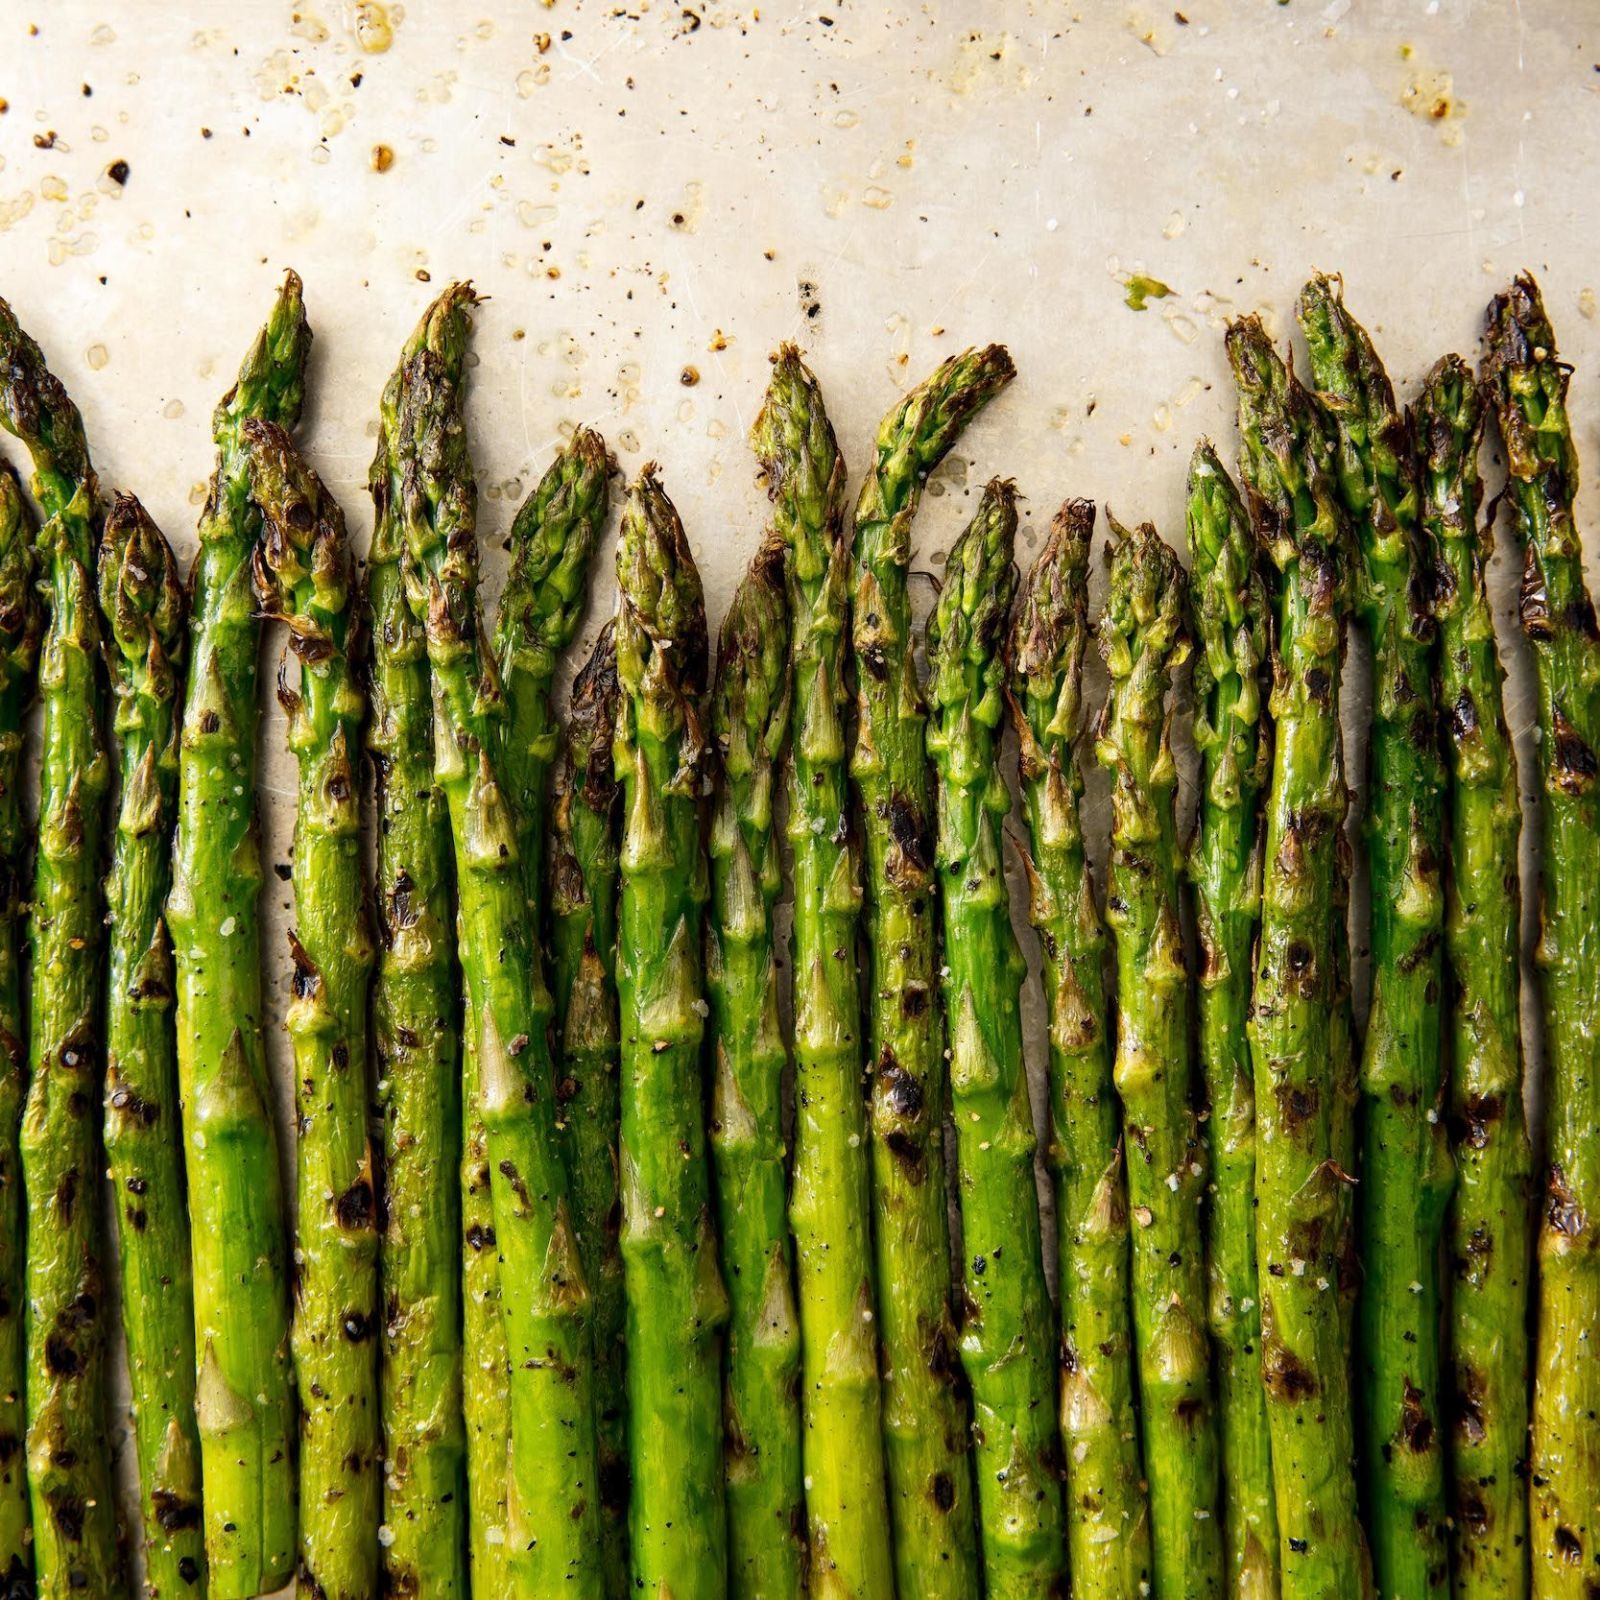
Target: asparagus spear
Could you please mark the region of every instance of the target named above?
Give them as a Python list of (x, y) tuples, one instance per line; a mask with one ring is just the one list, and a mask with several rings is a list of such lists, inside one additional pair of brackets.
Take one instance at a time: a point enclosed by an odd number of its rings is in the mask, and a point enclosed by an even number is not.
[[(865, 1225), (869, 1193), (857, 946), (861, 899), (859, 844), (846, 789), (846, 607), (851, 558), (843, 530), (844, 467), (817, 383), (792, 345), (778, 351), (765, 401), (752, 430), (752, 444), (773, 502), (773, 526), (787, 547), (786, 589), (792, 634), (791, 757), (786, 774), (789, 840), (794, 858), (795, 1116), (790, 1225), (795, 1240), (801, 1345), (802, 1457), (805, 1477), (810, 1589), (817, 1596), (886, 1596), (895, 1592), (884, 1519), (884, 1473), (871, 1245)], [(895, 1548), (907, 1595), (917, 1592), (919, 1558), (936, 1564), (950, 1548), (949, 1512), (972, 1517), (964, 1428), (958, 1416), (949, 1448), (962, 1471), (934, 1478), (929, 1495), (896, 1502)], [(917, 1288), (937, 1316), (929, 1331), (947, 1365), (956, 1359), (946, 1300)], [(911, 1375), (899, 1371), (888, 1388), (931, 1372), (924, 1363)], [(930, 1405), (940, 1402), (942, 1388), (928, 1389)]]
[(1260, 1292), (1255, 1239), (1256, 1140), (1254, 1086), (1247, 1037), (1254, 946), (1261, 905), (1261, 798), (1270, 772), (1270, 734), (1264, 723), (1261, 680), (1268, 653), (1268, 600), (1255, 560), (1252, 532), (1238, 491), (1209, 441), (1199, 443), (1190, 462), (1186, 526), (1192, 565), (1191, 626), (1199, 644), (1194, 663), (1195, 741), (1201, 755), (1201, 793), (1196, 833), (1189, 846), (1188, 872), (1194, 888), (1200, 960), (1197, 986), (1200, 1060), (1209, 1112), (1206, 1125), (1212, 1186), (1208, 1233), (1210, 1330), (1217, 1362), (1223, 1526), (1228, 1593), (1238, 1596), (1276, 1593), (1278, 1578), (1278, 1538), (1273, 1503), (1269, 1428), (1261, 1372)]
[[(519, 508), (510, 535), (513, 558), (499, 613), (494, 650), (504, 688), (505, 714), (498, 768), (513, 803), (526, 913), (530, 928), (539, 929), (546, 855), (549, 777), (562, 739), (551, 704), (552, 681), (561, 655), (575, 633), (585, 605), (592, 553), (607, 515), (607, 461), (603, 440), (590, 429), (579, 429)], [(603, 1237), (605, 1219), (615, 1199), (614, 1181), (598, 1212), (584, 1206), (605, 1176), (581, 1171), (567, 1119), (563, 1068), (552, 1080), (556, 1093), (554, 1126), (563, 1156), (575, 1232), (594, 1313), (594, 1288), (599, 1259), (591, 1246)], [(618, 1410), (613, 1386), (622, 1382), (622, 1350), (596, 1339), (592, 1342), (597, 1413)], [(620, 1595), (627, 1583), (626, 1531), (609, 1517), (602, 1547), (607, 1594)], [(480, 1116), (473, 1112), (466, 1138), (470, 1148), (485, 1148)], [(603, 1474), (598, 1481), (601, 1511), (617, 1511)], [(541, 991), (536, 1002), (542, 1015), (551, 1015), (551, 996)], [(487, 1185), (470, 1205), (481, 1208), (490, 1199)], [(562, 1038), (563, 1014), (556, 1013), (556, 1039)]]
[[(867, 862), (873, 1212), (884, 1356), (884, 1422), (901, 1597), (967, 1597), (977, 1592), (966, 1408), (956, 1377), (942, 1139), (945, 1102), (943, 1044), (935, 996), (937, 961), (933, 889), (932, 802), (907, 586), (911, 527), (924, 483), (973, 417), (1010, 381), (1015, 369), (1004, 347), (992, 346), (951, 357), (885, 416), (855, 512), (852, 634), (857, 666), (858, 726), (851, 765), (863, 812)], [(850, 1502), (861, 1516), (874, 1509), (859, 1493)]]
[(106, 891), (110, 936), (107, 1018), (106, 1153), (118, 1214), (123, 1314), (139, 1475), (146, 1594), (171, 1597), (205, 1590), (200, 1448), (196, 1425), (193, 1290), (179, 1114), (171, 943), (164, 912), (171, 879), (171, 830), (176, 800), (186, 598), (171, 547), (134, 497), (118, 495), (105, 522), (100, 553), (99, 588), (107, 666), (115, 698), (121, 781), (114, 856)]
[(635, 1589), (682, 1600), (726, 1594), (726, 1536), (721, 1439), (721, 1339), (729, 1305), (717, 1262), (703, 1128), (700, 1053), (706, 1008), (701, 957), (702, 916), (708, 888), (698, 800), (706, 752), (701, 722), (708, 649), (701, 582), (677, 513), (648, 465), (625, 503), (617, 559), (619, 593), (615, 636), (620, 698), (613, 757), (623, 796), (618, 982), (622, 1023), (621, 1144), (628, 1392), (632, 1457), (631, 1546)]
[(1049, 1028), (1052, 1134), (1047, 1154), (1056, 1201), (1062, 1357), (1060, 1417), (1065, 1469), (1069, 1571), (1079, 1600), (1141, 1600), (1150, 1593), (1152, 1556), (1134, 1400), (1128, 1215), (1118, 1106), (1113, 1089), (1104, 977), (1105, 936), (1085, 855), (1079, 812), (1083, 778), (1077, 753), (1087, 621), (1087, 573), (1094, 518), (1093, 503), (1076, 499), (1061, 507), (1024, 587), (1011, 638), (1013, 717), (1019, 738), (1019, 767), (1032, 844), (1024, 861), (1029, 877), (1031, 919), (1040, 937)]
[[(384, 1323), (379, 1376), (385, 1444), (383, 1582), (393, 1596), (464, 1600), (468, 1592), (464, 1463), (460, 1190), (452, 1176), (460, 1160), (459, 979), (455, 968), (449, 820), (433, 774), (431, 687), (424, 634), (406, 602), (396, 433), (404, 364), (416, 350), (414, 337), (382, 393), (378, 443), (368, 480), (375, 511), (365, 596), (371, 722), (368, 743), (376, 776), (378, 957), (373, 986), (372, 1028), (382, 1119), (384, 1190), (380, 1271)], [(491, 1477), (496, 1494), (494, 1515), (472, 1517), (475, 1566), (490, 1594), (507, 1590), (504, 1542), (491, 1547), (481, 1540), (489, 1527), (502, 1527), (507, 1436), (503, 1403), (480, 1408), (499, 1419), (499, 1447)], [(471, 1328), (481, 1362), (489, 1331), (500, 1335), (494, 1304)], [(499, 1336), (496, 1394), (504, 1393), (504, 1341)], [(474, 1495), (484, 1488), (483, 1472), (474, 1474)]]
[(98, 1011), (103, 915), (99, 878), (110, 762), (99, 715), (101, 638), (94, 579), (98, 487), (77, 410), (6, 303), (0, 300), (0, 425), (26, 445), (33, 464), (33, 493), (46, 519), (36, 539), (47, 617), (40, 672), (43, 724), (31, 943), (30, 1076), (19, 1137), (26, 1215), (28, 1467), (38, 1594), (50, 1598), (84, 1592), (108, 1598), (126, 1593), (113, 1500), (105, 1396), (106, 1298), (100, 1222), (102, 1051)]
[(1200, 1224), (1205, 1171), (1189, 1063), (1185, 963), (1179, 919), (1179, 870), (1175, 814), (1176, 768), (1171, 749), (1170, 677), (1188, 656), (1185, 571), (1149, 523), (1129, 533), (1115, 522), (1108, 600), (1097, 631), (1111, 687), (1096, 730), (1096, 757), (1112, 776), (1112, 826), (1107, 898), (1118, 982), (1118, 1036), (1113, 1071), (1125, 1114), (1132, 1229), (1133, 1317), (1158, 1594), (1221, 1595), (1225, 1587), (1218, 1507), (1218, 1434), (1205, 1331), (1205, 1269)]
[(1365, 1386), (1364, 1446), (1373, 1565), (1380, 1594), (1411, 1599), (1450, 1591), (1441, 1409), (1439, 1247), (1453, 1174), (1444, 1120), (1441, 1039), (1443, 889), (1443, 774), (1433, 686), (1433, 625), (1427, 595), (1433, 561), (1421, 523), (1416, 464), (1410, 433), (1369, 336), (1345, 308), (1340, 287), (1320, 274), (1307, 284), (1297, 305), (1318, 389), (1333, 424), (1337, 483), (1357, 539), (1354, 611), (1372, 643), (1374, 683), (1367, 838), (1371, 885), (1372, 999), (1360, 1072), (1365, 1106), (1362, 1160), (1359, 1364)]
[(502, 1265), (500, 1309), (510, 1363), (511, 1448), (508, 1467), (507, 1529), (516, 1594), (547, 1595), (559, 1586), (584, 1600), (601, 1594), (588, 1301), (555, 1130), (554, 1083), (541, 950), (528, 923), (514, 807), (498, 776), (503, 708), (493, 659), (480, 643), (474, 484), (463, 424), (464, 363), (473, 291), (460, 283), (437, 302), (403, 378), (398, 442), (408, 560), (408, 600), (424, 626), (434, 685), (435, 775), (449, 808), (455, 854), (461, 961), (468, 988), (491, 1185), (494, 1233)]
[(1370, 1565), (1357, 1509), (1349, 1356), (1339, 1285), (1352, 1270), (1342, 1191), (1350, 1180), (1335, 1158), (1340, 1096), (1338, 1045), (1347, 1028), (1335, 908), (1346, 806), (1338, 721), (1348, 536), (1331, 479), (1331, 452), (1313, 401), (1279, 357), (1256, 317), (1231, 323), (1226, 340), (1238, 394), (1244, 480), (1258, 537), (1279, 574), (1271, 712), (1276, 732), (1267, 807), (1262, 912), (1250, 1033), (1257, 1117), (1257, 1258), (1262, 1288), (1262, 1360), (1267, 1399), (1284, 1600), (1358, 1600), (1371, 1595)]
[(1449, 879), (1445, 937), (1452, 994), (1450, 1112), (1458, 1179), (1448, 1226), (1449, 1259), (1455, 1266), (1449, 1341), (1456, 1397), (1449, 1441), (1457, 1600), (1526, 1600), (1529, 1590), (1528, 1510), (1523, 1475), (1526, 1454), (1532, 1155), (1524, 1116), (1520, 1027), (1520, 893), (1517, 865), (1521, 819), (1515, 756), (1502, 702), (1502, 672), (1486, 585), (1493, 529), (1479, 522), (1481, 491), (1477, 464), (1484, 423), (1483, 400), (1464, 361), (1452, 355), (1434, 365), (1415, 411), (1424, 521), (1438, 552), (1439, 700), (1450, 719)]
[(976, 515), (950, 552), (938, 606), (927, 631), (932, 707), (927, 746), (937, 771), (938, 853), (945, 952), (942, 980), (950, 1037), (950, 1084), (966, 1262), (961, 1356), (972, 1389), (981, 1542), (986, 1592), (995, 1599), (1049, 1594), (1063, 1582), (1065, 1550), (1059, 1468), (1058, 1385), (1053, 1319), (1045, 1278), (1034, 1169), (1035, 1134), (1024, 1061), (1019, 999), (1024, 963), (1012, 928), (1001, 854), (1001, 832), (1011, 801), (998, 761), (1005, 671), (1001, 646), (1017, 579), (1013, 558), (1016, 518), (1014, 486), (996, 479), (986, 489)]
[(309, 339), (299, 279), (289, 273), (266, 325), (213, 416), (219, 459), (199, 528), (200, 550), (191, 578), (190, 669), (182, 724), (173, 889), (168, 908), (177, 975), (178, 1052), (194, 1280), (197, 1375), (196, 1419), (200, 1436), (209, 1591), (215, 1600), (238, 1600), (277, 1588), (292, 1576), (296, 1534), (293, 1406), (289, 1362), (289, 1299), (280, 1174), (264, 1056), (257, 905), (261, 874), (255, 807), (258, 625), (250, 566), (260, 518), (249, 498), (242, 424), (253, 415), (291, 427), (299, 416)]
[(774, 776), (787, 738), (791, 697), (788, 612), (784, 592), (784, 546), (770, 539), (757, 554), (729, 609), (720, 637), (712, 704), (712, 727), (722, 753), (711, 830), (712, 910), (707, 941), (707, 980), (716, 1037), (711, 1127), (722, 1250), (730, 1304), (724, 1375), (725, 1463), (730, 1585), (739, 1595), (776, 1599), (803, 1593), (805, 1560), (799, 1402), (800, 1339), (787, 1220), (787, 1181), (782, 1082), (788, 1055), (780, 1024), (772, 920), (781, 877), (773, 821)]
[(1600, 647), (1573, 511), (1579, 472), (1566, 403), (1569, 369), (1561, 364), (1537, 285), (1524, 275), (1490, 305), (1484, 379), (1490, 384), (1507, 455), (1509, 500), (1524, 564), (1520, 608), (1538, 679), (1543, 840), (1539, 953), (1547, 1044), (1545, 1180), (1538, 1245), (1539, 1277), (1531, 1459), (1534, 1595), (1589, 1600), (1600, 1580), (1600, 1374), (1593, 1343), (1600, 1320), (1600, 1077), (1600, 964), (1594, 956), (1600, 921)]
[(32, 1540), (24, 1454), (26, 1377), (24, 1219), (18, 1143), (27, 1079), (27, 1029), (24, 998), (23, 947), (29, 859), (28, 825), (23, 802), (26, 716), (33, 696), (43, 613), (36, 582), (37, 567), (21, 491), (11, 466), (0, 461), (0, 1592), (26, 1593), (32, 1574)]
[(265, 523), (255, 562), (256, 589), (265, 614), (286, 623), (290, 640), (279, 672), (278, 695), (300, 773), (292, 872), (297, 926), (289, 938), (293, 969), (286, 1023), (293, 1050), (298, 1112), (297, 1284), (292, 1339), (300, 1402), (300, 1582), (312, 1592), (343, 1600), (370, 1595), (377, 1589), (381, 1443), (375, 1335), (378, 1315), (378, 1231), (367, 1117), (367, 990), (374, 954), (360, 846), (359, 737), (366, 702), (353, 665), (351, 558), (342, 511), (280, 426), (250, 418), (243, 427), (251, 492)]
[(607, 1595), (619, 1600), (629, 1585), (627, 1538), (628, 1490), (625, 1331), (626, 1306), (620, 1245), (618, 1142), (620, 1121), (619, 1022), (616, 989), (617, 892), (619, 871), (618, 796), (612, 753), (618, 694), (613, 627), (608, 621), (573, 685), (566, 730), (552, 777), (548, 891), (556, 1034), (562, 1045), (558, 1094), (564, 1103), (564, 1150), (593, 1304), (596, 1422)]

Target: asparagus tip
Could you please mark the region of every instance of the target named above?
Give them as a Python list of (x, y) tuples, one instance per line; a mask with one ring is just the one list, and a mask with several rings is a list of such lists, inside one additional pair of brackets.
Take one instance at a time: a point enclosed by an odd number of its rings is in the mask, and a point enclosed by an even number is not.
[(1465, 358), (1452, 352), (1436, 361), (1424, 380), (1414, 412), (1416, 436), (1423, 465), (1430, 475), (1452, 475), (1461, 469), (1468, 470), (1475, 482), (1477, 450), (1484, 424), (1483, 394)]
[[(258, 417), (246, 417), (241, 428), (251, 495), (263, 516), (263, 532), (254, 556), (254, 572), (258, 596), (270, 615), (286, 619), (301, 614), (297, 626), (304, 628), (311, 610), (325, 615), (343, 610), (347, 598), (349, 558), (344, 519), (339, 505), (281, 425)], [(309, 580), (315, 591), (309, 605), (295, 605), (290, 592)], [(306, 652), (317, 648), (309, 633), (301, 632), (294, 644), (303, 661), (315, 658)]]
[(595, 813), (604, 813), (612, 804), (618, 788), (612, 751), (612, 744), (619, 690), (613, 620), (608, 619), (601, 629), (589, 657), (575, 676), (570, 697), (567, 725), (567, 743), (573, 769), (582, 774), (581, 789), (585, 804)]
[(0, 425), (25, 445), (34, 463), (34, 490), (48, 517), (62, 508), (71, 499), (79, 484), (88, 483), (92, 500), (94, 493), (88, 451), (80, 414), (58, 377), (50, 370), (40, 345), (21, 325), (10, 303), (0, 298)]
[(155, 646), (170, 660), (182, 646), (185, 622), (185, 594), (175, 554), (163, 533), (134, 494), (117, 492), (103, 526), (98, 572), (101, 608), (118, 649), (130, 664), (145, 661)]
[(1012, 657), (1016, 675), (1025, 682), (1053, 685), (1065, 671), (1074, 637), (1081, 644), (1087, 612), (1087, 576), (1096, 510), (1093, 500), (1072, 497), (1056, 512), (1046, 539), (1028, 575), (1013, 626)]
[(237, 379), (219, 401), (213, 416), (213, 433), (218, 446), (226, 452), (233, 446), (243, 417), (262, 416), (291, 429), (298, 423), (303, 406), (305, 369), (312, 337), (305, 309), (302, 279), (288, 268), (267, 319), (242, 362)]
[(443, 360), (450, 378), (459, 383), (471, 332), (471, 312), (481, 301), (469, 280), (452, 282), (426, 309), (416, 337), (417, 350), (429, 350)]
[(713, 702), (713, 727), (731, 762), (762, 752), (769, 760), (780, 748), (788, 722), (790, 689), (789, 652), (789, 615), (785, 588), (784, 545), (770, 535), (755, 555), (734, 596), (720, 630)]
[(1538, 284), (1531, 274), (1525, 272), (1518, 275), (1510, 286), (1491, 301), (1486, 318), (1487, 349), (1481, 375), (1485, 382), (1499, 382), (1508, 369), (1542, 364), (1557, 359), (1556, 342)]
[(772, 357), (773, 370), (761, 408), (752, 424), (750, 441), (771, 501), (783, 507), (785, 526), (822, 528), (838, 513), (845, 471), (822, 398), (820, 386), (795, 344), (783, 343)]
[(1108, 596), (1098, 631), (1103, 655), (1114, 681), (1132, 671), (1143, 656), (1169, 666), (1177, 666), (1188, 654), (1186, 618), (1187, 576), (1173, 548), (1162, 539), (1152, 523), (1146, 521), (1129, 530), (1107, 512), (1107, 520), (1116, 538), (1111, 548)]
[[(1017, 495), (1014, 482), (997, 477), (987, 484), (975, 515), (949, 551), (939, 599), (928, 627), (928, 647), (935, 700), (946, 704), (955, 693), (966, 692), (966, 669), (975, 668), (981, 673), (999, 653), (1017, 584), (1014, 550), (1017, 521)], [(961, 680), (961, 687), (945, 681), (953, 675)]]
[(625, 685), (643, 675), (645, 654), (659, 652), (666, 659), (680, 693), (696, 699), (706, 688), (709, 645), (701, 580), (680, 517), (661, 484), (654, 461), (643, 466), (624, 505), (617, 549), (618, 607), (627, 627), (619, 627), (617, 642), (619, 674)]

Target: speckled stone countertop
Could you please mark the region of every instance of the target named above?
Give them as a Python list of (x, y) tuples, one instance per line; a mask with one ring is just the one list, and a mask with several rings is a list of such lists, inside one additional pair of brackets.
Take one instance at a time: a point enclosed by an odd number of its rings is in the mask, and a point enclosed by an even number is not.
[[(1018, 557), (1026, 562), (1058, 500), (1082, 493), (1181, 539), (1183, 469), (1197, 434), (1235, 448), (1221, 324), (1255, 308), (1286, 334), (1295, 290), (1312, 267), (1343, 271), (1352, 308), (1373, 330), (1403, 395), (1440, 352), (1474, 349), (1486, 300), (1519, 268), (1539, 274), (1568, 360), (1580, 451), (1600, 470), (1600, 228), (1588, 155), (1600, 146), (1600, 21), (1578, 0), (1483, 6), (1464, 0), (1197, 0), (1167, 5), (1009, 0), (753, 5), (556, 0), (140, 6), (90, 0), (8, 0), (0, 15), (0, 285), (80, 403), (105, 485), (135, 490), (185, 552), (212, 459), (208, 419), (287, 264), (303, 273), (316, 340), (304, 437), (363, 540), (371, 516), (364, 489), (380, 386), (421, 307), (453, 275), (481, 289), (471, 414), (493, 588), (509, 516), (563, 432), (581, 419), (603, 430), (626, 474), (657, 458), (704, 568), (714, 622), (762, 531), (764, 507), (745, 440), (777, 341), (798, 339), (824, 382), (847, 459), (861, 461), (877, 418), (902, 389), (963, 343), (1009, 343), (1021, 376), (940, 471), (918, 530), (919, 564), (935, 575), (983, 480), (1004, 472), (1029, 496)], [(263, 803), (270, 862), (287, 860), (293, 786), (275, 705), (264, 724)], [(281, 1019), (287, 888), (269, 873), (268, 984)], [(1517, 730), (1532, 723), (1522, 657), (1506, 618)], [(611, 609), (612, 583), (602, 575), (585, 638)], [(287, 1122), (286, 1051), (273, 1041)]]

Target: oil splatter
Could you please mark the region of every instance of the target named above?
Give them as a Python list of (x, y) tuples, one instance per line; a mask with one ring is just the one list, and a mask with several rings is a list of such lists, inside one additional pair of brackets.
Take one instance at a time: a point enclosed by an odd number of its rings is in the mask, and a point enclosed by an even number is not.
[(404, 16), (403, 8), (397, 5), (387, 5), (378, 0), (362, 0), (351, 9), (349, 25), (363, 54), (375, 55), (387, 52), (393, 46), (395, 33)]
[[(1458, 125), (1468, 107), (1456, 94), (1452, 75), (1448, 71), (1418, 68), (1408, 77), (1400, 93), (1400, 103), (1412, 116), (1438, 125), (1442, 142), (1451, 147), (1461, 144), (1465, 131)], [(1409, 48), (1402, 50), (1402, 56), (1409, 59)]]
[(35, 201), (35, 193), (30, 189), (24, 189), (12, 200), (0, 200), (0, 232), (6, 231), (29, 214), (33, 208)]

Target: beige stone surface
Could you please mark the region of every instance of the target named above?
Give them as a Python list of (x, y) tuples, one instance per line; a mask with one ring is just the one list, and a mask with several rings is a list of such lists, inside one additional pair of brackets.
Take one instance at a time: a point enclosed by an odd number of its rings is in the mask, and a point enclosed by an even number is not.
[[(880, 412), (939, 358), (971, 341), (1007, 341), (1022, 375), (940, 471), (919, 528), (919, 565), (934, 573), (987, 475), (1012, 474), (1028, 498), (1022, 560), (1061, 497), (1084, 493), (1181, 538), (1183, 467), (1198, 433), (1234, 446), (1221, 328), (1228, 315), (1258, 308), (1287, 333), (1294, 292), (1310, 268), (1339, 269), (1405, 393), (1440, 352), (1473, 349), (1488, 296), (1521, 267), (1538, 272), (1569, 360), (1580, 451), (1600, 463), (1600, 223), (1593, 204), (1593, 152), (1600, 147), (1600, 23), (1582, 1), (1179, 0), (1179, 4), (966, 0), (761, 4), (490, 0), (390, 4), (0, 0), (0, 285), (80, 402), (105, 484), (136, 491), (185, 551), (212, 456), (207, 421), (287, 264), (303, 273), (316, 341), (304, 438), (364, 540), (376, 397), (398, 346), (428, 297), (453, 276), (471, 277), (488, 299), (479, 317), (471, 416), (493, 580), (510, 514), (563, 432), (582, 419), (604, 430), (625, 473), (658, 458), (702, 562), (715, 619), (760, 534), (764, 509), (744, 440), (777, 340), (799, 339), (825, 383), (847, 459), (860, 466)], [(272, 861), (286, 861), (293, 796), (279, 712), (269, 708), (262, 794)], [(268, 874), (268, 988), (282, 995), (286, 888)], [(1125, 302), (1133, 273), (1171, 288), (1138, 312)], [(1530, 720), (1510, 618), (1518, 726)], [(591, 611), (608, 613), (613, 585), (603, 573)]]

